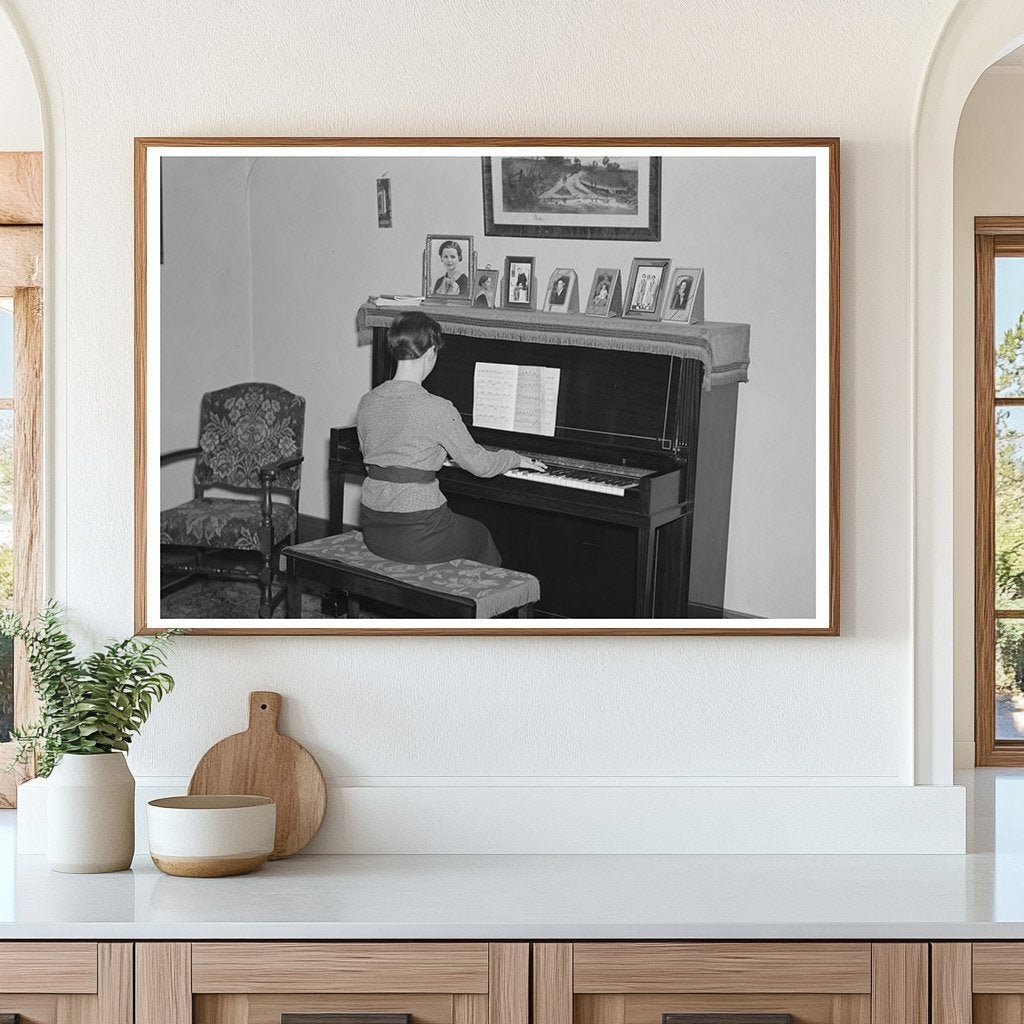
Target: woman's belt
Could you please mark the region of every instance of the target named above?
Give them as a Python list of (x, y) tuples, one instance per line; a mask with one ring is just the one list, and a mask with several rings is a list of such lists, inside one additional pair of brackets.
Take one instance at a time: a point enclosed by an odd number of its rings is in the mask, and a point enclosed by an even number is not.
[(398, 466), (382, 466), (367, 464), (365, 468), (369, 478), (377, 480), (401, 483), (433, 483), (436, 479), (436, 471), (424, 470)]

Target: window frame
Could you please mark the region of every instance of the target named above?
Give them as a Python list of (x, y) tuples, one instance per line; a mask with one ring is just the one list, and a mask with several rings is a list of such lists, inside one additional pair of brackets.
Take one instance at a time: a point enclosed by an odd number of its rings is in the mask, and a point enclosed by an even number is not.
[[(13, 607), (24, 618), (32, 618), (41, 608), (43, 588), (42, 512), (43, 508), (43, 303), (42, 154), (38, 152), (0, 153), (0, 297), (14, 299), (13, 402), (3, 401), (3, 408), (14, 407)], [(14, 684), (14, 726), (22, 726), (36, 719), (39, 710), (22, 644), (15, 647)], [(14, 743), (0, 743), (0, 807), (15, 807), (18, 784), (34, 774), (33, 763), (10, 772), (2, 770), (12, 761), (16, 749)]]
[(1024, 257), (1024, 217), (976, 217), (975, 222), (975, 704), (975, 764), (980, 767), (1024, 767), (1024, 740), (998, 740), (995, 735), (996, 619), (1024, 620), (1024, 609), (996, 610), (995, 603), (995, 418), (997, 408), (1024, 408), (1024, 398), (996, 398), (995, 375), (995, 259), (1004, 256)]

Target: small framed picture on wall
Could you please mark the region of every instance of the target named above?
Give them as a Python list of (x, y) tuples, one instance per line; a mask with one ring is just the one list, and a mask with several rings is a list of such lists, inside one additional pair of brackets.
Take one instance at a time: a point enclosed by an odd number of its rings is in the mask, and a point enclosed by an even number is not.
[(622, 316), (628, 318), (658, 320), (671, 260), (656, 258), (633, 259), (629, 281), (626, 291), (625, 308)]
[(473, 297), (472, 306), (479, 308), (495, 308), (497, 303), (498, 287), (498, 270), (488, 268), (481, 270), (477, 270), (474, 275)]
[(512, 308), (533, 308), (535, 257), (509, 256), (505, 260), (505, 284), (503, 305)]
[(475, 255), (472, 236), (431, 234), (427, 236), (424, 252), (424, 268), (423, 291), (427, 301), (433, 302), (470, 304), (470, 292), (470, 283), (475, 272)]

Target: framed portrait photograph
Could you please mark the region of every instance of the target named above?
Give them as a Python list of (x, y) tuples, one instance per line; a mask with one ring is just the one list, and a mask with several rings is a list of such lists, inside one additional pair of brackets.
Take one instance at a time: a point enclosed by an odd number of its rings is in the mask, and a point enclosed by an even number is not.
[(629, 280), (625, 293), (623, 317), (652, 320), (660, 320), (660, 311), (668, 275), (670, 260), (657, 258), (633, 259)]
[(424, 268), (423, 293), (427, 302), (442, 303), (469, 304), (471, 300), (471, 283), (475, 269), (475, 255), (472, 236), (445, 234), (427, 234), (424, 252)]
[(505, 284), (503, 306), (510, 308), (532, 309), (534, 305), (533, 297), (535, 288), (534, 277), (535, 257), (507, 256), (505, 260)]
[(672, 273), (664, 309), (663, 319), (685, 323), (700, 323), (703, 319), (703, 270), (699, 268), (676, 268)]
[[(838, 631), (838, 141), (834, 139), (265, 139), (143, 138), (135, 149), (135, 627), (142, 635), (173, 627), (205, 634), (458, 635), (835, 635)], [(657, 223), (660, 242), (642, 247), (613, 219)], [(529, 238), (520, 245), (487, 233), (487, 207)], [(502, 183), (500, 210), (480, 168)], [(704, 276), (717, 282), (704, 322)], [(511, 221), (511, 206), (526, 204), (526, 222)]]
[(556, 154), (539, 152), (482, 157), (484, 231), (486, 235), (594, 240), (661, 241), (661, 157), (637, 153), (628, 155), (620, 151), (581, 156), (579, 150)]
[(564, 313), (578, 310), (577, 274), (572, 268), (557, 268), (550, 276), (545, 297), (544, 311)]
[(483, 270), (477, 269), (474, 274), (473, 297), (472, 306), (479, 308), (494, 308), (498, 305), (499, 279), (499, 272), (495, 269), (488, 268)]
[(621, 315), (621, 273), (619, 269), (599, 267), (595, 270), (584, 313), (589, 316), (608, 317)]

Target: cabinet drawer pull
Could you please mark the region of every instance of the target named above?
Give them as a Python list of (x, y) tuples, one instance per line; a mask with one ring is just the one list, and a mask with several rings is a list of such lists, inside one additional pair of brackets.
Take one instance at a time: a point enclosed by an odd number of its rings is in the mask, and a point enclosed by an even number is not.
[(794, 1024), (792, 1015), (787, 1013), (666, 1013), (662, 1015), (662, 1024)]
[[(412, 1015), (407, 1013), (286, 1013), (281, 1015), (281, 1024), (412, 1024)], [(0, 1019), (0, 1024), (5, 1024), (4, 1020)]]

